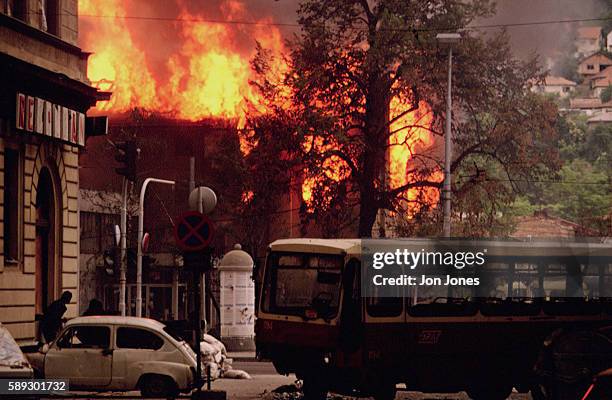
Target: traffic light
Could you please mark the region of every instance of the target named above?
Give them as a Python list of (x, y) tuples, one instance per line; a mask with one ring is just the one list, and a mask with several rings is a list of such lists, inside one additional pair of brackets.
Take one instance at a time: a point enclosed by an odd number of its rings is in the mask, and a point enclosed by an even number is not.
[(112, 248), (104, 251), (103, 256), (103, 261), (105, 272), (110, 276), (114, 276), (115, 268), (117, 264), (118, 256), (118, 250), (116, 246)]
[(118, 153), (114, 158), (122, 164), (120, 167), (114, 170), (120, 175), (125, 176), (128, 180), (132, 181), (136, 181), (136, 162), (138, 158), (140, 149), (137, 147), (136, 143), (132, 141), (117, 143), (116, 146)]

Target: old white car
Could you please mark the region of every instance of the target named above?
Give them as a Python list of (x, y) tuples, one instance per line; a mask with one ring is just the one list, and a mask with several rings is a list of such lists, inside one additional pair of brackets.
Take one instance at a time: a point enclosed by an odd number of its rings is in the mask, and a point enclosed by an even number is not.
[(146, 397), (170, 397), (182, 392), (190, 391), (194, 386), (196, 366), (196, 356), (188, 344), (172, 334), (165, 325), (157, 321), (145, 318), (110, 316), (90, 316), (75, 318), (67, 322), (57, 339), (49, 346), (45, 346), (40, 352), (27, 354), (34, 368), (46, 379), (68, 379), (70, 388), (103, 391), (126, 391), (138, 389)]
[(12, 378), (29, 379), (33, 378), (33, 370), (28, 361), (17, 344), (9, 331), (0, 322), (0, 379)]

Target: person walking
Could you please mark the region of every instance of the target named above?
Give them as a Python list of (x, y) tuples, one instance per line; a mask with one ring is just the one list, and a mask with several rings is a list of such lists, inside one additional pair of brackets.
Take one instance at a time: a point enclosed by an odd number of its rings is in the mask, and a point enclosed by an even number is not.
[(48, 306), (41, 319), (41, 329), (44, 338), (47, 343), (51, 343), (56, 337), (62, 327), (63, 317), (67, 309), (67, 304), (69, 304), (72, 298), (72, 293), (69, 291), (64, 291), (59, 299), (54, 301)]

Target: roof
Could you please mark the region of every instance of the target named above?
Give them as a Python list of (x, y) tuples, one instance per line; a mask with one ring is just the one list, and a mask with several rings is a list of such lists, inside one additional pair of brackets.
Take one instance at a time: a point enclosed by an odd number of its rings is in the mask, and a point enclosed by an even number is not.
[(317, 252), (325, 254), (342, 254), (355, 253), (360, 251), (361, 240), (357, 239), (327, 239), (305, 238), (295, 238), (293, 239), (283, 239), (277, 240), (270, 244), (269, 248), (273, 251), (291, 251), (296, 252), (308, 250), (310, 252)]
[(439, 239), (424, 239), (416, 238), (394, 239), (284, 239), (273, 242), (269, 247), (275, 251), (306, 251), (311, 253), (340, 254), (344, 251), (348, 254), (361, 255), (363, 250), (364, 253), (375, 250), (370, 246), (376, 246), (376, 251), (388, 251), (393, 252), (399, 248), (411, 249), (416, 252), (425, 250), (458, 249), (465, 251), (469, 249), (487, 249), (487, 256), (599, 256), (612, 257), (612, 243), (604, 243), (601, 238), (593, 238), (589, 241), (578, 241), (568, 237), (562, 238), (558, 236), (538, 241), (510, 239), (503, 240), (495, 239), (470, 239), (454, 238), (449, 240)]
[(85, 316), (83, 317), (77, 317), (69, 320), (66, 324), (66, 326), (81, 324), (94, 324), (117, 325), (125, 325), (143, 327), (154, 329), (162, 329), (165, 325), (158, 321), (152, 319), (135, 317), (123, 316)]
[(598, 114), (588, 119), (587, 123), (595, 123), (612, 122), (612, 112), (604, 112), (599, 114)]
[(223, 270), (232, 269), (246, 270), (250, 270), (254, 267), (254, 262), (251, 256), (247, 252), (243, 251), (241, 245), (237, 244), (234, 247), (234, 249), (226, 253), (219, 262), (218, 268)]
[(602, 32), (602, 28), (598, 26), (588, 26), (584, 27), (579, 27), (577, 30), (577, 38), (580, 39), (597, 39), (601, 36)]
[(559, 76), (547, 76), (545, 79), (544, 84), (548, 86), (575, 86), (578, 84), (575, 82)]
[(597, 53), (592, 54), (584, 58), (580, 61), (580, 64), (591, 61), (595, 61), (599, 63), (599, 64), (608, 65), (612, 65), (612, 58), (609, 57), (605, 54), (601, 52), (597, 52)]
[(592, 83), (592, 87), (606, 87), (612, 84), (612, 67), (608, 67), (600, 72), (590, 77), (589, 79)]
[(573, 99), (570, 99), (570, 108), (575, 109), (586, 109), (601, 108), (602, 103), (600, 98), (577, 98)]

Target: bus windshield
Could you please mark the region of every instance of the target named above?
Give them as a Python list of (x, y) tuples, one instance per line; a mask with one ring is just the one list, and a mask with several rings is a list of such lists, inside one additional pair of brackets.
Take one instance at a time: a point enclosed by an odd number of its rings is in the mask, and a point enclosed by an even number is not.
[(293, 253), (271, 253), (268, 257), (266, 269), (263, 298), (263, 310), (266, 312), (307, 317), (333, 318), (337, 313), (340, 293), (341, 273), (343, 262), (343, 256)]

